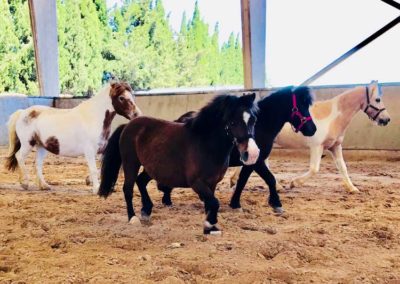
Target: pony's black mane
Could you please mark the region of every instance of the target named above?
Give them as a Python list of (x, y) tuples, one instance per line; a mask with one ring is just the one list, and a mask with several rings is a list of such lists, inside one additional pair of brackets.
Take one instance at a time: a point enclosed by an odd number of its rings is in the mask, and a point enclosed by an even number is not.
[(259, 101), (258, 104), (259, 108), (263, 108), (268, 105), (270, 100), (279, 99), (283, 97), (281, 96), (290, 96), (294, 93), (295, 93), (298, 101), (302, 101), (306, 105), (310, 106), (313, 104), (314, 98), (314, 97), (309, 87), (303, 86), (298, 87), (294, 88), (293, 86), (289, 86), (280, 89), (272, 93), (268, 96)]
[[(198, 111), (193, 117), (186, 119), (185, 126), (196, 131), (201, 132), (208, 132), (211, 130), (210, 127), (214, 128), (220, 126), (224, 126), (228, 123), (228, 119), (231, 115), (237, 108), (240, 102), (239, 97), (227, 94), (217, 96), (212, 100), (205, 106)], [(247, 108), (253, 114), (257, 112), (257, 106), (251, 102), (247, 105), (243, 104), (243, 108)]]

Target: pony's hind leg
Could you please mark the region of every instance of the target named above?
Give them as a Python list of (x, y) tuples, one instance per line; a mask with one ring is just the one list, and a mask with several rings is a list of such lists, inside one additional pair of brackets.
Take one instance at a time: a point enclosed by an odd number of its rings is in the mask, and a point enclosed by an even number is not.
[(94, 149), (87, 149), (84, 154), (88, 165), (90, 174), (90, 178), (92, 182), (92, 190), (94, 194), (97, 194), (99, 189), (98, 171), (96, 163), (96, 155), (93, 150)]
[(124, 145), (120, 145), (120, 153), (122, 161), (122, 165), (125, 179), (124, 181), (123, 188), (124, 196), (127, 208), (128, 219), (129, 223), (135, 225), (140, 224), (140, 220), (137, 216), (136, 218), (133, 205), (133, 195), (134, 185), (137, 179), (139, 170), (141, 165), (137, 157), (134, 147), (131, 145), (128, 144)]
[(32, 149), (32, 146), (29, 144), (22, 144), (21, 142), (21, 147), (19, 151), (16, 154), (16, 158), (18, 162), (19, 172), (19, 180), (22, 188), (26, 190), (29, 188), (29, 179), (28, 172), (26, 166), (25, 161)]
[(345, 162), (343, 158), (342, 150), (342, 146), (340, 144), (329, 149), (331, 153), (337, 167), (337, 168), (342, 176), (344, 184), (348, 192), (353, 193), (359, 192), (359, 190), (353, 184), (348, 174), (347, 168)]
[(217, 222), (217, 218), (219, 207), (219, 203), (218, 199), (214, 196), (214, 191), (202, 181), (198, 180), (191, 186), (197, 194), (203, 198), (205, 206), (206, 219), (204, 223), (203, 233), (205, 234), (220, 235), (221, 233), (220, 229), (216, 226)]
[(46, 182), (44, 178), (42, 170), (43, 168), (43, 161), (47, 154), (47, 150), (42, 147), (37, 147), (36, 160), (36, 178), (38, 186), (40, 190), (50, 190), (50, 187)]
[(147, 190), (147, 185), (151, 180), (152, 178), (148, 175), (146, 171), (143, 171), (137, 178), (136, 185), (137, 183), (141, 196), (142, 204), (141, 215), (141, 219), (146, 222), (150, 221), (150, 216), (152, 211), (153, 205), (153, 204)]
[(319, 172), (320, 167), (321, 157), (323, 153), (323, 146), (319, 145), (321, 146), (311, 147), (310, 150), (310, 162), (309, 171), (302, 175), (293, 179), (291, 182), (290, 188), (298, 187), (304, 184), (305, 181), (314, 175)]
[(158, 184), (157, 183), (158, 190), (163, 192), (162, 203), (166, 206), (172, 206), (172, 202), (171, 197), (172, 188), (170, 187)]

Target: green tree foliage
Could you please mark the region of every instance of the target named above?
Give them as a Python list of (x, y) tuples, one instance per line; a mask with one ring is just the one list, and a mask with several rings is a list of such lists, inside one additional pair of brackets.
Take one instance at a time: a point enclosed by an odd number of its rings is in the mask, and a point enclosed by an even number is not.
[(0, 92), (6, 91), (8, 92), (31, 93), (36, 94), (38, 87), (36, 81), (35, 61), (34, 56), (33, 41), (30, 26), (30, 21), (27, 1), (19, 0), (0, 0)]
[[(100, 87), (105, 74), (111, 73), (121, 79), (129, 81), (136, 89), (143, 89), (186, 86), (243, 85), (242, 53), (239, 38), (232, 34), (227, 42), (219, 46), (219, 27), (218, 22), (210, 34), (208, 24), (203, 20), (197, 1), (192, 16), (188, 19), (184, 12), (179, 32), (173, 32), (169, 22), (169, 15), (165, 12), (162, 0), (124, 0), (122, 4), (107, 10), (106, 0), (57, 0), (60, 82), (62, 91), (78, 95)], [(0, 91), (16, 91), (31, 94), (37, 94), (35, 64), (27, 0), (0, 0)]]

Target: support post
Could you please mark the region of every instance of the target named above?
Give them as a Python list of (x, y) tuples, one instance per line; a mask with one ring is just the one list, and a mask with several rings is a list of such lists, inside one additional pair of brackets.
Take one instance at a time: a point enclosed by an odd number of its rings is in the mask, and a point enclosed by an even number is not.
[(241, 0), (242, 33), (243, 62), (244, 70), (244, 82), (245, 88), (264, 88), (266, 84), (266, 0)]
[(34, 44), (36, 69), (40, 93), (41, 96), (56, 97), (60, 95), (59, 81), (58, 58), (57, 20), (56, 5), (56, 0), (28, 0), (29, 6), (31, 26)]

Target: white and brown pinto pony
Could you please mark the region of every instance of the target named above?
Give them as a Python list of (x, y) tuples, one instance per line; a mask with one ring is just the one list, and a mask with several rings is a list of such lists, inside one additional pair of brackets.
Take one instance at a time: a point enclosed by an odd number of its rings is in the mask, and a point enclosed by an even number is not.
[[(390, 120), (389, 114), (385, 108), (382, 98), (382, 93), (378, 81), (372, 81), (369, 85), (355, 87), (329, 100), (319, 101), (315, 102), (310, 109), (310, 112), (317, 129), (316, 133), (310, 138), (294, 132), (289, 124), (286, 124), (275, 140), (275, 143), (286, 148), (310, 148), (310, 163), (309, 170), (304, 174), (291, 180), (291, 188), (300, 186), (308, 179), (314, 175), (319, 171), (321, 159), (324, 150), (327, 150), (332, 156), (339, 171), (342, 176), (345, 187), (347, 191), (352, 193), (360, 191), (353, 184), (349, 176), (342, 152), (342, 144), (346, 130), (355, 115), (360, 111), (364, 111), (370, 119), (378, 125), (384, 126), (388, 124)], [(231, 178), (231, 185), (236, 184), (239, 168)]]
[(58, 109), (45, 106), (33, 106), (23, 110), (18, 110), (11, 115), (8, 122), (9, 134), (9, 151), (5, 165), (7, 169), (13, 171), (19, 168), (19, 180), (22, 188), (28, 189), (29, 181), (25, 160), (34, 147), (36, 147), (36, 172), (39, 189), (50, 189), (43, 176), (42, 167), (47, 151), (57, 155), (73, 157), (84, 155), (87, 161), (93, 186), (93, 193), (97, 193), (99, 187), (98, 174), (96, 163), (96, 154), (104, 150), (111, 130), (111, 123), (117, 113), (128, 119), (132, 119), (142, 113), (135, 103), (132, 90), (129, 84), (124, 82), (115, 82), (106, 86), (96, 95), (72, 109)]

